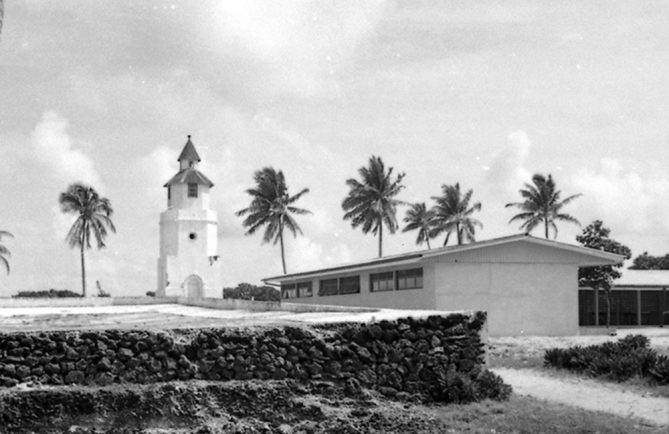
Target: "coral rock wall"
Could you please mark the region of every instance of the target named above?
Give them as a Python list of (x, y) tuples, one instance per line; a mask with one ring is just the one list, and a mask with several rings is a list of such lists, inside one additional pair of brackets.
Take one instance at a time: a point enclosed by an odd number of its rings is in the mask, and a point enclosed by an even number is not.
[(481, 368), (484, 353), (481, 332), (485, 323), (485, 313), (451, 314), (447, 316), (431, 316), (424, 319), (402, 319), (363, 324), (345, 323), (299, 327), (200, 329), (161, 331), (107, 330), (82, 332), (70, 331), (0, 334), (0, 387), (12, 387), (20, 383), (106, 385), (112, 383), (152, 383), (172, 380), (203, 379), (211, 380), (282, 379), (347, 381), (354, 379), (367, 386), (414, 393), (432, 386), (440, 372), (458, 372), (474, 377)]

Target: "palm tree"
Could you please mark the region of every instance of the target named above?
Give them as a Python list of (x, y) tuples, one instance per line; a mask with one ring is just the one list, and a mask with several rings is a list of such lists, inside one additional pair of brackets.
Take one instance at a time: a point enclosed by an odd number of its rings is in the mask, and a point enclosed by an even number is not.
[[(8, 257), (11, 256), (11, 253), (7, 247), (1, 244), (0, 245), (0, 263), (2, 263), (6, 270), (9, 275), (10, 271), (10, 267)], [(13, 235), (9, 232), (0, 230), (0, 242), (3, 237), (9, 237), (13, 238)]]
[(353, 228), (362, 225), (362, 231), (366, 234), (371, 230), (374, 235), (378, 234), (378, 247), (379, 257), (382, 257), (382, 249), (383, 227), (384, 221), (391, 234), (395, 232), (398, 227), (396, 216), (396, 207), (405, 203), (393, 198), (405, 187), (400, 184), (406, 174), (400, 173), (393, 179), (393, 167), (389, 168), (387, 172), (380, 157), (371, 156), (367, 167), (361, 167), (359, 171), (362, 181), (350, 178), (346, 182), (350, 189), (348, 196), (342, 201), (342, 207), (345, 211), (344, 220), (350, 219)]
[(443, 246), (447, 245), (451, 233), (455, 232), (457, 237), (457, 244), (461, 245), (464, 241), (471, 242), (475, 241), (475, 227), (483, 228), (482, 222), (470, 216), (474, 213), (481, 210), (481, 202), (476, 202), (470, 208), (470, 203), (473, 193), (473, 189), (468, 190), (463, 196), (458, 182), (454, 185), (442, 185), (442, 196), (432, 197), (436, 202), (434, 209), (437, 228), (435, 232), (435, 236), (445, 231), (447, 234)]
[(250, 206), (237, 212), (237, 216), (247, 215), (242, 225), (248, 228), (246, 235), (251, 235), (259, 228), (266, 225), (263, 242), (273, 241), (273, 245), (280, 242), (283, 273), (287, 274), (285, 259), (283, 231), (286, 226), (296, 237), (298, 232), (302, 235), (302, 230), (294, 219), (291, 214), (301, 215), (310, 213), (310, 211), (292, 205), (303, 195), (310, 191), (307, 187), (294, 196), (289, 195), (283, 172), (267, 167), (254, 173), (255, 187), (245, 191), (252, 197)]
[(416, 242), (419, 245), (426, 241), (428, 249), (431, 249), (430, 240), (434, 235), (435, 225), (435, 214), (433, 210), (427, 210), (425, 202), (421, 203), (415, 203), (409, 208), (403, 221), (408, 224), (404, 227), (403, 232), (407, 232), (413, 230), (418, 230)]
[(557, 236), (558, 230), (555, 221), (564, 221), (574, 223), (580, 226), (580, 222), (571, 215), (564, 213), (560, 213), (560, 209), (582, 194), (571, 195), (563, 200), (560, 200), (561, 191), (556, 190), (555, 183), (550, 173), (547, 178), (540, 174), (535, 174), (532, 178), (532, 184), (526, 183), (524, 189), (518, 190), (525, 201), (506, 204), (506, 207), (518, 207), (523, 211), (510, 218), (509, 223), (518, 220), (524, 221), (520, 228), (527, 233), (531, 232), (534, 228), (542, 224), (544, 225), (545, 233), (545, 237), (549, 239), (549, 228), (553, 229), (555, 239)]
[(105, 247), (104, 240), (108, 234), (107, 228), (116, 233), (115, 227), (111, 219), (113, 212), (109, 199), (100, 197), (93, 187), (79, 183), (75, 183), (70, 185), (66, 191), (60, 194), (59, 201), (62, 212), (75, 214), (77, 217), (69, 231), (66, 238), (71, 247), (79, 247), (80, 251), (82, 275), (82, 297), (86, 296), (85, 260), (84, 251), (91, 248), (91, 237), (95, 238), (98, 249)]

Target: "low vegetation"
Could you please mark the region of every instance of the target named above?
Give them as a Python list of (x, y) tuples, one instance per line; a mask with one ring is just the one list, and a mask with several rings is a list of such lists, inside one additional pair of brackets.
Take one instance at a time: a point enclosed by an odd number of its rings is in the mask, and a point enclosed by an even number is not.
[(279, 290), (270, 286), (258, 286), (246, 283), (240, 283), (235, 288), (227, 287), (223, 289), (223, 298), (228, 299), (236, 299), (262, 301), (273, 301), (277, 302), (281, 300), (281, 294)]
[(64, 298), (73, 297), (77, 298), (81, 297), (81, 294), (65, 289), (60, 290), (56, 289), (48, 289), (50, 290), (34, 291), (21, 291), (16, 294), (13, 298)]
[(669, 357), (663, 354), (659, 354), (653, 349), (649, 347), (649, 339), (642, 335), (629, 335), (615, 342), (606, 342), (602, 344), (583, 347), (577, 346), (566, 348), (553, 348), (546, 351), (544, 358), (545, 365), (556, 368), (585, 373), (595, 377), (602, 377), (617, 381), (625, 381), (635, 377), (647, 378), (652, 384), (669, 385)]

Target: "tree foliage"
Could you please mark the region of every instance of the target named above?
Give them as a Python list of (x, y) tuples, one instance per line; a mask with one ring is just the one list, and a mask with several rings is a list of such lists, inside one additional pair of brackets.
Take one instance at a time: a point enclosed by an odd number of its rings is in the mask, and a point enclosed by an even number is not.
[(247, 283), (240, 283), (234, 288), (228, 287), (223, 289), (223, 298), (230, 299), (237, 299), (261, 301), (281, 301), (281, 294), (279, 290), (270, 286), (258, 286)]
[(526, 183), (524, 189), (518, 190), (523, 200), (522, 202), (515, 202), (506, 204), (506, 207), (517, 207), (522, 211), (510, 219), (509, 223), (519, 220), (523, 222), (519, 228), (525, 232), (529, 233), (538, 226), (543, 224), (545, 231), (545, 237), (549, 239), (549, 229), (553, 230), (555, 239), (558, 233), (556, 221), (564, 221), (580, 225), (579, 221), (571, 215), (561, 212), (562, 208), (577, 198), (581, 196), (581, 194), (572, 195), (562, 200), (560, 199), (561, 191), (556, 189), (555, 183), (550, 173), (547, 178), (540, 174), (535, 174), (532, 179), (532, 184)]
[[(595, 220), (583, 230), (582, 234), (576, 237), (576, 240), (585, 247), (621, 255), (628, 259), (631, 257), (631, 251), (628, 247), (609, 237), (610, 233), (610, 229), (604, 226), (602, 220)], [(607, 318), (606, 322), (607, 328), (610, 324), (610, 293), (614, 279), (620, 278), (621, 274), (619, 270), (623, 264), (610, 265), (591, 267), (581, 267), (579, 270), (579, 286), (585, 286), (590, 287), (596, 290), (603, 290), (606, 292), (607, 308)]]
[(246, 216), (242, 226), (248, 228), (246, 235), (254, 234), (258, 229), (265, 227), (263, 242), (273, 242), (273, 245), (280, 241), (281, 251), (281, 257), (284, 275), (286, 271), (283, 232), (287, 227), (295, 237), (303, 232), (292, 215), (310, 214), (308, 210), (297, 207), (293, 204), (309, 191), (307, 187), (295, 195), (290, 196), (283, 172), (270, 167), (266, 167), (254, 173), (254, 179), (256, 186), (245, 191), (252, 197), (250, 206), (237, 212), (236, 216)]
[(382, 257), (382, 243), (384, 222), (391, 235), (399, 228), (396, 218), (397, 206), (405, 203), (395, 198), (404, 187), (401, 182), (406, 174), (400, 173), (393, 177), (394, 168), (390, 167), (387, 171), (381, 157), (373, 156), (369, 158), (368, 165), (359, 168), (360, 181), (352, 178), (347, 180), (346, 184), (350, 189), (348, 194), (342, 203), (342, 207), (345, 212), (343, 220), (350, 220), (353, 228), (361, 226), (363, 233), (367, 234), (371, 231), (374, 235), (378, 235), (378, 255)]
[[(610, 233), (610, 229), (604, 226), (602, 220), (596, 220), (582, 230), (582, 234), (576, 237), (576, 241), (585, 247), (621, 255), (628, 259), (632, 256), (630, 248), (609, 237)], [(610, 289), (614, 279), (620, 278), (621, 274), (619, 270), (623, 264), (590, 267), (582, 267), (579, 271), (579, 284), (583, 286), (587, 286), (595, 288)]]
[[(9, 275), (10, 269), (9, 258), (11, 254), (10, 250), (4, 245), (0, 243), (0, 261), (6, 270)], [(2, 241), (2, 238), (7, 237), (13, 238), (13, 235), (9, 232), (0, 230), (0, 241)]]
[(407, 210), (406, 215), (403, 221), (407, 223), (402, 232), (417, 230), (418, 232), (416, 240), (416, 244), (421, 245), (424, 241), (427, 245), (428, 249), (430, 249), (430, 239), (436, 236), (434, 232), (436, 227), (435, 212), (426, 208), (425, 202), (412, 204), (410, 208)]
[(446, 237), (443, 245), (447, 245), (450, 235), (455, 232), (457, 239), (457, 244), (460, 245), (464, 242), (474, 242), (476, 227), (482, 228), (483, 226), (480, 221), (472, 217), (473, 214), (481, 210), (481, 202), (475, 202), (470, 207), (470, 202), (474, 191), (471, 189), (462, 194), (459, 183), (452, 185), (442, 185), (442, 196), (431, 197), (437, 202), (433, 209), (435, 214), (436, 226), (434, 233), (435, 236), (446, 231)]
[(647, 253), (649, 252), (642, 252), (644, 253), (634, 258), (633, 263), (628, 269), (647, 270), (669, 270), (669, 254), (662, 256), (652, 256)]
[(116, 229), (111, 219), (113, 212), (110, 200), (100, 196), (93, 187), (78, 182), (70, 185), (66, 191), (60, 194), (59, 201), (62, 212), (75, 214), (77, 217), (67, 235), (66, 240), (72, 248), (79, 247), (80, 251), (82, 275), (82, 296), (86, 297), (86, 280), (84, 251), (91, 248), (91, 239), (95, 239), (98, 249), (104, 248), (108, 230), (116, 233)]

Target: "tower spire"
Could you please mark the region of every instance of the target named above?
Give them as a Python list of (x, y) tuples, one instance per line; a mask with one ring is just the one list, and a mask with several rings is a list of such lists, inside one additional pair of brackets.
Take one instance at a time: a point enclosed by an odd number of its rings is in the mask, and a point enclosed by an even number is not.
[(180, 165), (182, 169), (195, 166), (201, 160), (196, 150), (194, 145), (191, 140), (191, 135), (187, 135), (188, 139), (182, 151), (177, 160), (181, 163)]

